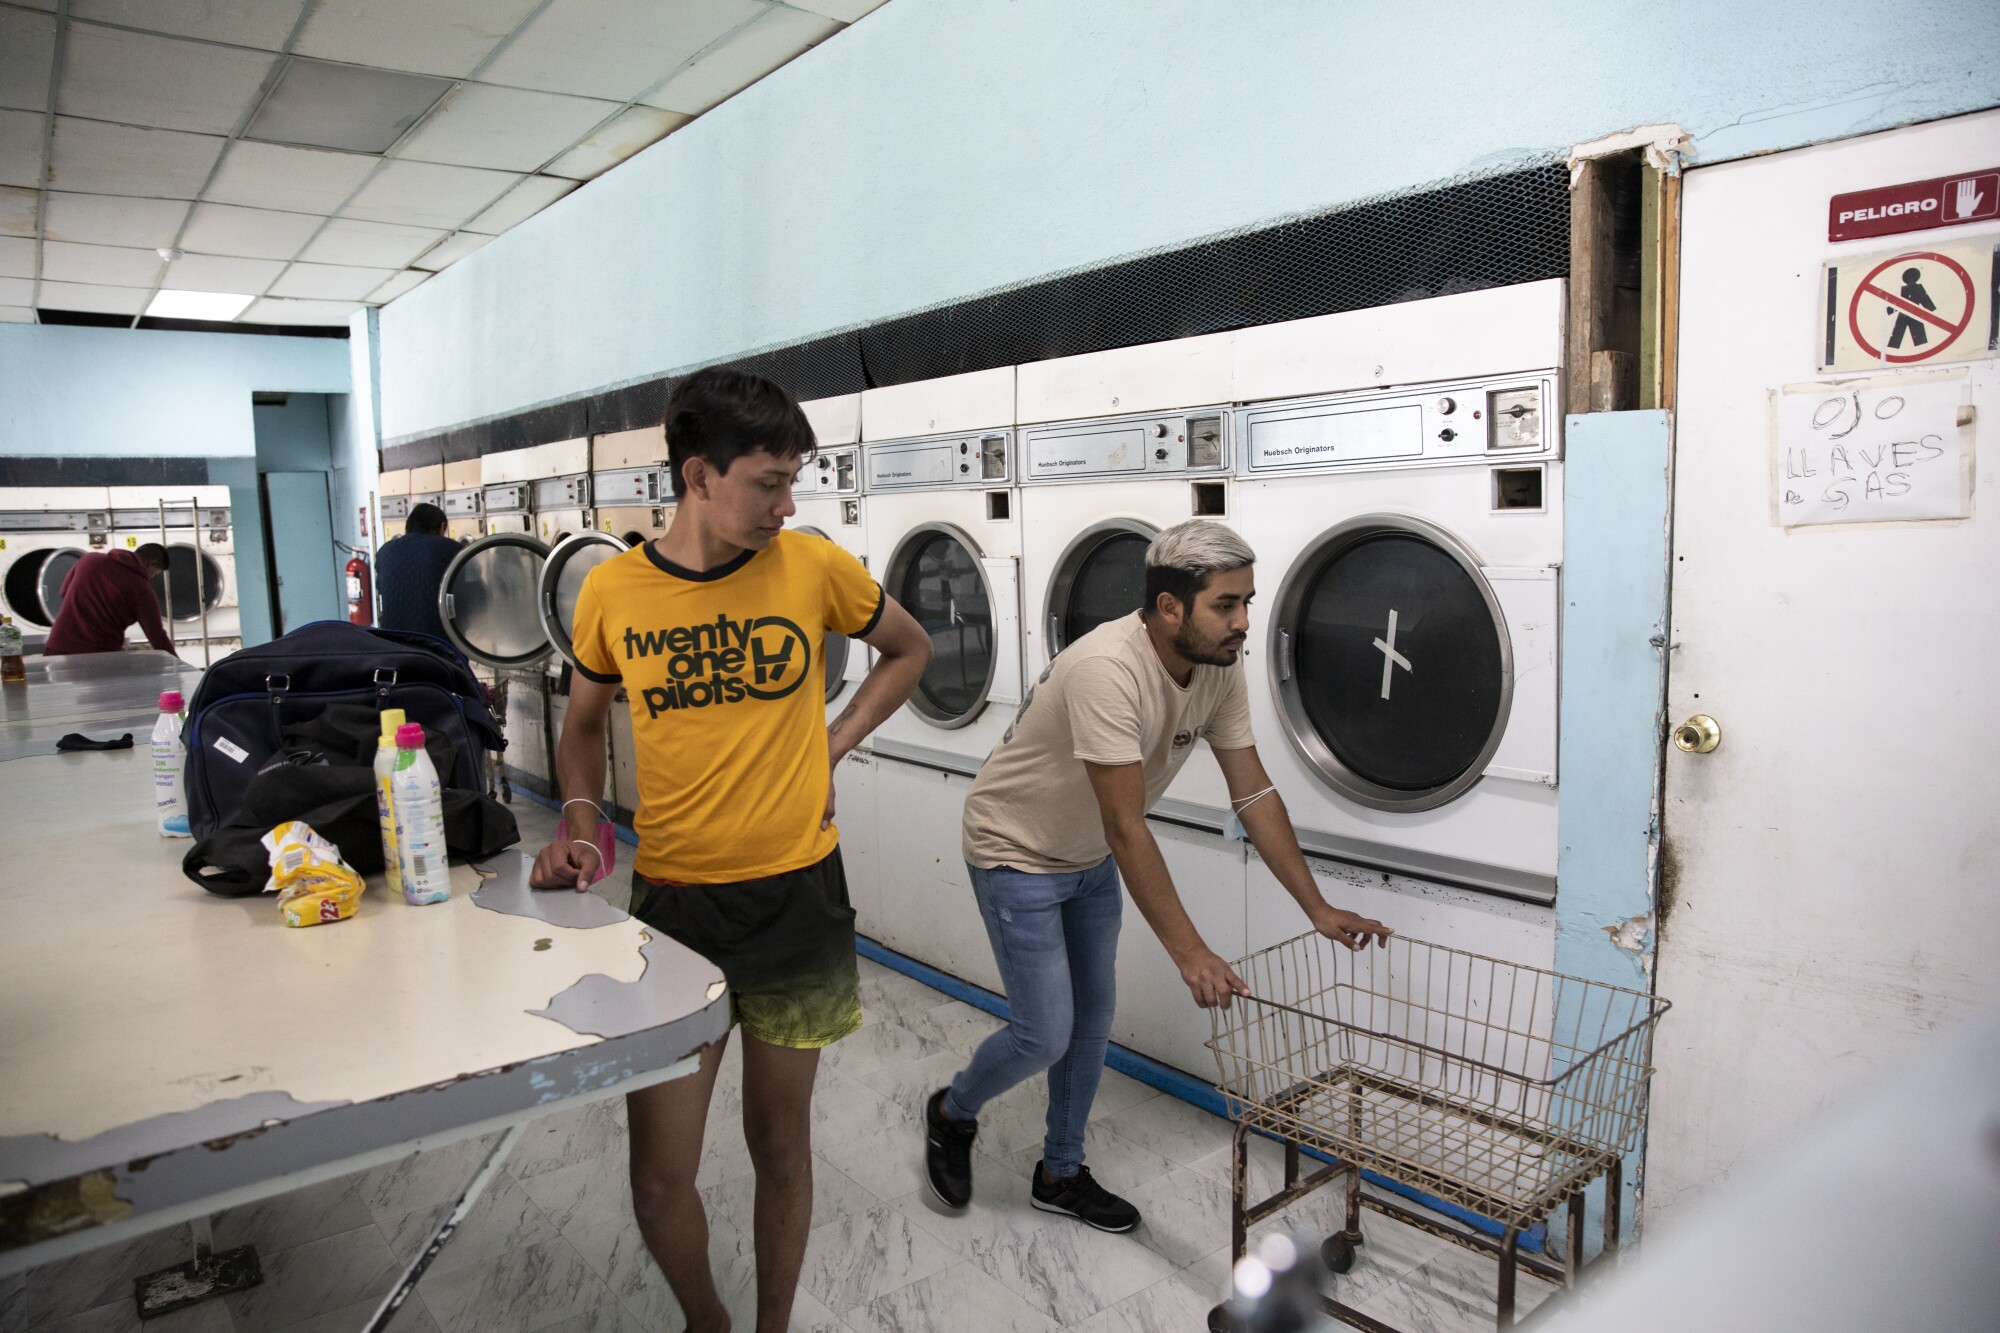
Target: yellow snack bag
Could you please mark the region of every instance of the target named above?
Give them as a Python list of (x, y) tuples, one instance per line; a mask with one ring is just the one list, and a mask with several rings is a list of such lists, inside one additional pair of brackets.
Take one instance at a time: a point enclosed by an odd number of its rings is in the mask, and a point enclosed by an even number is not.
[(287, 926), (305, 926), (352, 917), (365, 886), (360, 876), (343, 862), (336, 847), (301, 821), (288, 821), (277, 826), (262, 839), (269, 855), (272, 873), (264, 891), (276, 894)]

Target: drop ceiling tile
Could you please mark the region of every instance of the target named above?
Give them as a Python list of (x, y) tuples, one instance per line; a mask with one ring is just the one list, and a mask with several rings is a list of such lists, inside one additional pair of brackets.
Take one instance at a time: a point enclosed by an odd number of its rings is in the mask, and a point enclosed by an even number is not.
[(496, 235), (506, 231), (576, 188), (578, 182), (544, 176), (532, 176), (526, 178), (517, 186), (472, 220), (464, 224), (466, 230)]
[(43, 277), (57, 281), (116, 286), (149, 287), (155, 282), (162, 264), (160, 257), (151, 249), (89, 245), (45, 240), (42, 251)]
[(573, 144), (618, 110), (618, 103), (512, 88), (469, 83), (459, 88), (397, 151), (398, 158), (517, 171), (532, 171)]
[(293, 263), (269, 289), (271, 296), (341, 301), (360, 301), (396, 273), (393, 269)]
[(50, 76), (53, 64), (56, 20), (54, 16), (0, 7), (0, 106), (41, 111), (47, 110)]
[(0, 236), (33, 237), (35, 230), (36, 213), (39, 191), (22, 187), (0, 186)]
[(0, 109), (0, 184), (30, 188), (38, 187), (41, 183), (44, 116), (26, 111)]
[(37, 322), (33, 308), (9, 306), (0, 306), (0, 323), (13, 323), (32, 324)]
[(50, 191), (43, 233), (50, 239), (98, 245), (154, 248), (172, 246), (190, 207), (187, 201), (73, 193)]
[(400, 268), (432, 246), (446, 234), (438, 229), (411, 227), (346, 218), (333, 218), (298, 257), (303, 260), (317, 263), (389, 268)]
[(233, 145), (204, 197), (212, 201), (291, 211), (331, 213), (364, 181), (380, 160), (372, 156), (240, 141)]
[(887, 0), (785, 0), (793, 8), (805, 10), (847, 23), (851, 23), (880, 7)]
[(244, 132), (245, 137), (262, 141), (370, 153), (385, 152), (451, 88), (451, 81), (433, 76), (300, 59), (294, 60)]
[(466, 231), (459, 231), (413, 262), (413, 267), (433, 271), (444, 269), (491, 240), (492, 236)]
[(406, 0), (320, 0), (294, 49), (304, 54), (365, 65), (458, 77), (467, 76), (536, 6), (539, 0), (433, 0), (415, 5)]
[(151, 296), (150, 289), (82, 284), (44, 280), (40, 285), (38, 303), (41, 308), (59, 310), (114, 314), (138, 315)]
[(283, 261), (219, 256), (189, 253), (169, 264), (167, 273), (161, 285), (174, 290), (258, 295), (265, 291), (286, 267)]
[(643, 98), (646, 104), (697, 116), (841, 30), (841, 23), (812, 14), (781, 9), (772, 11), (703, 56), (661, 88)]
[(346, 325), (353, 314), (365, 307), (356, 302), (281, 299), (265, 298), (256, 302), (238, 318), (237, 322), (283, 325)]
[(66, 191), (176, 199), (193, 199), (201, 190), (226, 142), (223, 138), (162, 129), (149, 129), (60, 116), (55, 121), (49, 186)]
[(482, 81), (622, 100), (638, 97), (678, 65), (765, 9), (753, 0), (552, 0), (481, 73)]
[(0, 237), (0, 276), (31, 278), (35, 276), (35, 245), (32, 239)]
[(367, 184), (342, 211), (343, 215), (368, 220), (452, 229), (490, 204), (520, 178), (510, 173), (455, 166), (391, 160)]
[(408, 292), (432, 276), (429, 272), (416, 269), (405, 269), (384, 283), (367, 297), (370, 304), (384, 304)]
[(0, 305), (9, 306), (28, 306), (32, 303), (33, 280), (26, 278), (0, 278)]
[(617, 165), (688, 122), (691, 116), (644, 106), (634, 106), (546, 167), (545, 174), (576, 180), (588, 180)]
[(73, 19), (97, 20), (151, 31), (273, 51), (281, 48), (299, 14), (297, 5), (272, 3), (268, 0), (71, 0), (68, 12)]
[(326, 219), (319, 215), (284, 212), (209, 203), (197, 204), (182, 239), (182, 247), (188, 251), (266, 259), (288, 260), (294, 257)]
[(69, 27), (57, 108), (60, 114), (191, 132), (225, 135), (233, 131), (252, 107), (276, 59), (274, 55), (72, 21)]

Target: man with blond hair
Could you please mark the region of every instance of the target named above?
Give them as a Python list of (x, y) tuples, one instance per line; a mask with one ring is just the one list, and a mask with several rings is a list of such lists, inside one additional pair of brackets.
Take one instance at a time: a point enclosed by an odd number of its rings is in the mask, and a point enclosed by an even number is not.
[(1209, 741), (1247, 836), (1318, 932), (1355, 950), (1390, 933), (1382, 924), (1325, 903), (1254, 747), (1241, 656), (1254, 590), (1254, 552), (1235, 531), (1220, 524), (1196, 519), (1161, 532), (1148, 547), (1143, 607), (1077, 638), (1045, 671), (977, 778), (963, 808), (963, 853), (1010, 1003), (1010, 1024), (987, 1039), (949, 1085), (932, 1094), (925, 1108), (928, 1182), (942, 1204), (960, 1208), (971, 1200), (970, 1151), (983, 1105), (1046, 1068), (1050, 1104), (1043, 1155), (1032, 1175), (1032, 1204), (1107, 1231), (1128, 1232), (1140, 1221), (1136, 1208), (1094, 1181), (1083, 1161), (1083, 1138), (1107, 1050), (1115, 1002), (1115, 961), (1122, 906), (1120, 877), (1200, 1006), (1225, 1008), (1248, 987), (1204, 942), (1188, 917), (1146, 819), (1200, 737)]

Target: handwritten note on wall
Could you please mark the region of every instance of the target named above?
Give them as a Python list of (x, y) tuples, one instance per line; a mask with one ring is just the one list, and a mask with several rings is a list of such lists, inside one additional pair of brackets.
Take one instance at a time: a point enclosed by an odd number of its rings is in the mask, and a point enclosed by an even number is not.
[(1970, 515), (1971, 478), (1970, 431), (1961, 422), (1965, 380), (1955, 377), (1912, 381), (1880, 380), (1861, 385), (1810, 384), (1773, 391), (1775, 511), (1779, 526), (1955, 519)]

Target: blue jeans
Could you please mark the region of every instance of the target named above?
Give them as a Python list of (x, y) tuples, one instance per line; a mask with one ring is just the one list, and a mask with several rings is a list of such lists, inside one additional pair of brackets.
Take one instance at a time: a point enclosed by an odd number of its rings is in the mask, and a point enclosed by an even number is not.
[(967, 866), (1009, 1001), (1011, 1023), (985, 1040), (951, 1084), (942, 1110), (953, 1119), (971, 1121), (988, 1101), (1045, 1069), (1049, 1072), (1049, 1104), (1043, 1158), (1044, 1171), (1057, 1180), (1073, 1176), (1082, 1165), (1084, 1132), (1104, 1064), (1115, 1005), (1115, 959), (1122, 909), (1121, 881), (1109, 856), (1083, 872), (1053, 874)]

